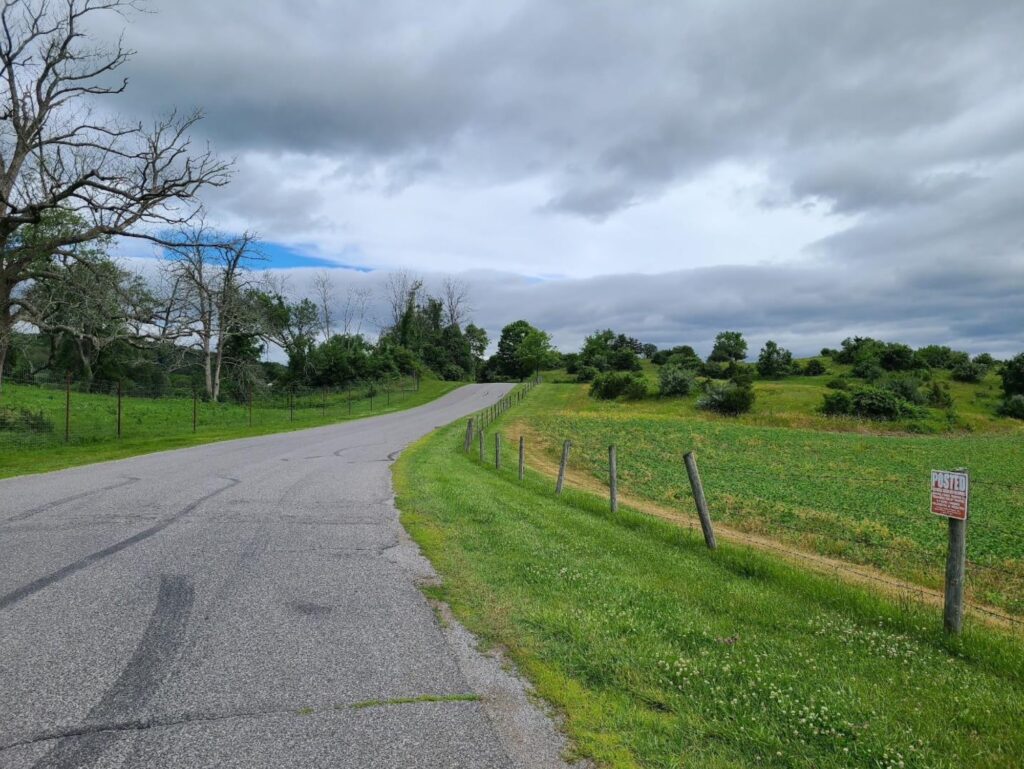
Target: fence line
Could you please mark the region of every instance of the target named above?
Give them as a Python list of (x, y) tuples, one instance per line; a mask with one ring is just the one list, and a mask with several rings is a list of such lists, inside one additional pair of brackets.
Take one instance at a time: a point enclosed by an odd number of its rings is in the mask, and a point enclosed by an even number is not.
[(77, 382), (69, 378), (61, 383), (27, 383), (9, 378), (3, 384), (19, 385), (18, 397), (14, 399), (6, 392), (0, 394), (0, 445), (34, 447), (65, 443), (95, 442), (153, 435), (181, 434), (219, 429), (260, 428), (270, 425), (285, 427), (292, 423), (322, 424), (346, 417), (375, 413), (403, 403), (419, 388), (418, 377), (404, 377), (395, 379), (359, 380), (340, 387), (309, 387), (285, 385), (254, 385), (224, 390), (221, 400), (208, 400), (200, 387), (164, 386), (126, 386), (120, 381)]
[[(846, 561), (836, 556), (820, 555), (788, 547), (783, 544), (764, 540), (776, 528), (803, 536), (819, 536), (841, 545), (853, 546), (860, 549), (884, 551), (906, 560), (912, 558), (923, 571), (940, 577), (945, 565), (945, 554), (942, 548), (929, 549), (869, 541), (837, 538), (836, 531), (812, 527), (801, 527), (770, 521), (765, 524), (766, 533), (753, 533), (766, 548), (797, 557), (822, 565), (828, 565), (836, 571), (845, 571), (860, 578), (886, 584), (890, 587), (917, 593), (923, 599), (926, 594), (934, 595), (937, 590), (912, 583), (898, 577), (875, 574), (859, 569), (856, 561)], [(467, 429), (477, 425), (478, 433), (482, 436), (483, 430), (512, 406), (517, 404), (536, 383), (532, 383), (519, 395), (511, 394), (502, 398), (497, 404), (474, 415)], [(982, 563), (968, 559), (966, 563), (968, 581), (974, 583), (978, 582), (978, 572), (1002, 575), (1024, 586), (1024, 564), (1020, 573), (998, 565)], [(973, 601), (966, 601), (969, 610), (991, 617), (1012, 626), (1024, 629), (1024, 618), (1001, 612)], [(609, 447), (608, 485), (612, 510), (616, 510), (621, 482), (615, 469), (620, 458), (614, 447)], [(565, 447), (570, 441), (564, 441), (562, 451), (563, 462), (559, 466), (559, 482), (554, 490), (557, 495), (566, 479), (569, 454)], [(860, 482), (864, 480), (906, 484), (908, 480), (892, 478), (853, 478), (849, 475), (833, 476), (838, 480)], [(978, 482), (972, 476), (971, 485), (990, 486), (1013, 486), (989, 481)], [(685, 522), (685, 527), (693, 531), (699, 531), (696, 522)], [(519, 436), (520, 452), (524, 451), (523, 437)], [(844, 506), (841, 511), (863, 513)], [(707, 540), (708, 529), (700, 526)], [(521, 480), (523, 462), (521, 461), (519, 476)], [(497, 469), (501, 470), (500, 461), (496, 461)], [(485, 463), (482, 452), (479, 461)]]

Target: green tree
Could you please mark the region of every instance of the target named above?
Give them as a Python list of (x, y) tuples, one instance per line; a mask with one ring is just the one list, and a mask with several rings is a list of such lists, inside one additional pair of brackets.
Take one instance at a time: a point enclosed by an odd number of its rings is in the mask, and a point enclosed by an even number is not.
[(516, 354), (521, 370), (532, 374), (549, 365), (554, 365), (558, 354), (552, 349), (550, 335), (546, 332), (537, 329), (533, 329), (524, 336), (517, 349)]
[(780, 378), (792, 373), (793, 363), (792, 354), (786, 349), (781, 347), (774, 341), (768, 340), (760, 352), (757, 364), (758, 373), (764, 378)]
[(715, 363), (739, 363), (747, 358), (747, 344), (741, 332), (733, 331), (723, 331), (716, 336), (714, 345), (707, 361)]
[(524, 365), (519, 356), (519, 348), (525, 338), (532, 332), (538, 331), (525, 320), (517, 320), (502, 328), (495, 357), (495, 373), (499, 376), (518, 379), (522, 379), (532, 373), (533, 369)]

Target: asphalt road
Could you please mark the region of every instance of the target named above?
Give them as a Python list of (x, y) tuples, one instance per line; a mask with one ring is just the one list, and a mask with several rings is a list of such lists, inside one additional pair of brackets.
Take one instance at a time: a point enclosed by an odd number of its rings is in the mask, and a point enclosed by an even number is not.
[[(0, 768), (159, 767), (535, 767), (559, 765), (560, 739), (548, 719), (528, 703), (522, 685), (474, 648), (473, 639), (456, 625), (439, 621), (416, 585), (432, 571), (403, 534), (393, 500), (389, 463), (409, 441), (496, 400), (508, 387), (474, 384), (414, 410), (322, 428), (214, 444), (0, 482)], [(387, 704), (387, 700), (429, 697), (450, 699)]]

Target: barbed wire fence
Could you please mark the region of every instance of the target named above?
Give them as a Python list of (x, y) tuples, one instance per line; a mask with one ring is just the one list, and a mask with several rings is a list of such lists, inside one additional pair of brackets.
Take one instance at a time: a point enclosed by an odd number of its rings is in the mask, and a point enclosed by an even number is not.
[(418, 376), (393, 377), (354, 381), (342, 386), (313, 387), (263, 383), (231, 384), (216, 401), (208, 397), (201, 386), (180, 385), (152, 386), (97, 380), (86, 382), (67, 376), (63, 382), (36, 382), (5, 378), (5, 392), (0, 395), (0, 450), (94, 443), (125, 439), (142, 439), (194, 433), (265, 431), (269, 429), (319, 425), (400, 408), (419, 388)]
[[(792, 558), (812, 560), (817, 569), (827, 569), (886, 587), (896, 592), (914, 594), (923, 603), (941, 593), (946, 559), (944, 535), (937, 537), (936, 547), (925, 547), (900, 537), (846, 536), (841, 529), (808, 521), (794, 522), (759, 516), (745, 520), (733, 516), (725, 522), (729, 529), (756, 539), (747, 543)], [(970, 593), (966, 603), (968, 610), (1024, 632), (1024, 561), (1008, 557), (996, 562), (967, 558), (965, 576)], [(512, 473), (513, 463), (502, 464), (502, 441), (519, 440), (518, 478), (523, 478), (527, 456), (524, 437), (503, 435), (500, 425), (492, 429), (493, 447), (487, 437), (488, 427), (523, 400), (539, 379), (513, 391), (491, 407), (473, 415), (468, 421), (462, 449), (479, 463)], [(561, 459), (552, 492), (558, 494), (571, 482), (570, 471), (583, 472), (582, 490), (592, 492), (602, 485), (609, 493), (611, 509), (615, 511), (623, 494), (629, 494), (617, 472), (623, 461), (621, 447), (608, 446), (608, 461), (590, 456), (586, 462), (573, 463), (581, 447), (578, 438), (561, 442)], [(927, 485), (921, 478), (899, 475), (814, 473), (816, 483), (868, 484), (880, 487), (921, 488), (924, 516), (930, 516), (926, 506)], [(994, 493), (1024, 500), (1024, 485), (971, 475), (972, 499)], [(687, 488), (672, 504), (654, 503), (658, 507), (671, 507), (672, 520), (688, 529), (701, 531), (693, 506), (696, 501), (693, 489)], [(1022, 536), (972, 514), (969, 532), (1009, 541)], [(866, 510), (853, 508), (834, 500), (821, 510), (826, 513), (844, 515), (851, 525), (863, 520)], [(878, 506), (893, 513), (912, 515), (901, 498), (881, 502)], [(551, 470), (552, 458), (548, 455), (542, 463), (535, 462), (532, 470), (546, 476)], [(686, 476), (681, 453), (665, 460), (678, 463), (682, 488), (686, 486)], [(762, 490), (757, 496), (761, 503), (789, 506), (791, 501), (765, 499)], [(729, 467), (728, 472), (742, 484), (744, 473)], [(792, 474), (781, 481), (806, 480), (806, 476)], [(708, 488), (708, 495), (715, 500), (717, 490), (713, 482)], [(893, 572), (886, 567), (895, 559), (900, 567)]]

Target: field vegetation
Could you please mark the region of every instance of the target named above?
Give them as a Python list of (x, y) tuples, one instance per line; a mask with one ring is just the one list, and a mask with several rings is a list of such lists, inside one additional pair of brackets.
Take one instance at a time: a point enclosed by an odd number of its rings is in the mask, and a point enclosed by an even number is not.
[[(1017, 423), (988, 416), (981, 407), (973, 415), (979, 430), (949, 434), (878, 433), (873, 422), (830, 418), (812, 411), (823, 386), (796, 379), (754, 384), (758, 397), (754, 411), (738, 417), (717, 416), (698, 409), (695, 395), (624, 402), (591, 399), (586, 385), (544, 384), (502, 426), (510, 441), (527, 434), (531, 455), (549, 466), (557, 460), (563, 440), (572, 440), (570, 470), (582, 476), (587, 485), (608, 483), (607, 446), (617, 444), (620, 492), (668, 510), (693, 513), (693, 500), (682, 462), (684, 452), (695, 450), (714, 519), (737, 530), (753, 533), (812, 552), (870, 567), (933, 589), (942, 586), (947, 527), (929, 512), (929, 470), (968, 467), (972, 477), (971, 518), (968, 534), (968, 594), (972, 600), (1024, 614), (1024, 537), (1021, 527), (1024, 462), (1023, 433)], [(974, 399), (958, 385), (950, 389), (969, 407)]]

